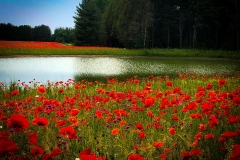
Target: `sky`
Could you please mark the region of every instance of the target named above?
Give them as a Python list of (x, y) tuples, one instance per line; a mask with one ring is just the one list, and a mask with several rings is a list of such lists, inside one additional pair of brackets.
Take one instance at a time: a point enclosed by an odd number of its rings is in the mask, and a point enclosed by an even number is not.
[(75, 16), (76, 8), (82, 0), (0, 0), (0, 23), (6, 23), (4, 24), (10, 23), (16, 26), (25, 25), (29, 25), (32, 27), (38, 26), (44, 24), (44, 25), (49, 26), (53, 34), (55, 29), (61, 27), (74, 27), (74, 21), (73, 16)]

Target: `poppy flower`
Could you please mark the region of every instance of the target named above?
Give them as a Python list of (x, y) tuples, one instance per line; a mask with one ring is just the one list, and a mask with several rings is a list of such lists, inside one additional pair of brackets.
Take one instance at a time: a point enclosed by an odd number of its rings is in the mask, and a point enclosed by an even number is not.
[(147, 116), (152, 117), (154, 116), (152, 111), (148, 111), (147, 114)]
[(144, 107), (147, 108), (151, 107), (155, 102), (155, 98), (151, 97), (147, 97), (144, 102)]
[(206, 130), (206, 126), (203, 124), (199, 124), (199, 125), (198, 129), (201, 130)]
[(205, 88), (208, 90), (211, 90), (213, 88), (213, 84), (209, 83), (210, 84), (207, 84)]
[(214, 116), (210, 116), (210, 120), (209, 124), (210, 128), (212, 128), (218, 124), (219, 122), (219, 120)]
[(199, 139), (203, 136), (201, 132), (198, 132), (194, 137), (195, 139)]
[(218, 81), (218, 83), (219, 87), (223, 87), (226, 83), (226, 80), (224, 79), (222, 79)]
[(20, 132), (25, 129), (29, 127), (30, 125), (29, 121), (26, 119), (25, 118), (23, 115), (10, 115), (10, 117), (8, 123), (8, 127), (12, 129), (14, 129), (15, 132)]
[(161, 141), (157, 142), (153, 142), (153, 144), (152, 144), (155, 148), (159, 148), (163, 146), (164, 144), (164, 142), (159, 142)]
[(166, 159), (167, 157), (167, 155), (166, 154), (162, 154), (158, 157), (161, 159)]
[(210, 133), (204, 136), (205, 139), (209, 139), (214, 138), (214, 134), (212, 133)]
[(64, 94), (64, 91), (61, 87), (58, 91), (58, 93), (62, 94), (63, 92)]
[(172, 118), (172, 120), (177, 121), (180, 119), (178, 116), (174, 115)]
[(236, 115), (232, 115), (234, 116), (229, 116), (228, 118), (228, 122), (226, 123), (231, 124), (240, 122), (240, 120), (238, 116)]
[(234, 150), (231, 152), (231, 156), (229, 160), (239, 160), (240, 158), (240, 144), (234, 144), (233, 146)]
[(11, 93), (12, 96), (15, 96), (19, 94), (19, 91), (17, 90), (13, 90)]
[(78, 121), (76, 117), (69, 117), (67, 121), (73, 124), (77, 125), (78, 123)]
[(0, 140), (3, 139), (8, 139), (9, 135), (10, 137), (10, 132), (6, 131), (2, 131), (1, 133), (0, 131)]
[(86, 149), (80, 152), (78, 156), (81, 160), (104, 160), (107, 158), (105, 157), (98, 157), (93, 154), (95, 153), (92, 153), (90, 148), (89, 148), (87, 149)]
[(191, 152), (192, 155), (197, 156), (201, 156), (202, 153), (201, 153), (200, 149), (196, 148), (197, 149), (193, 149)]
[(38, 136), (37, 132), (32, 132), (34, 133), (28, 133), (28, 141), (29, 139), (28, 143), (32, 145), (36, 145), (38, 141)]
[(70, 139), (77, 139), (77, 132), (70, 126), (66, 126), (68, 127), (64, 127), (59, 130), (59, 133), (63, 135), (68, 137)]
[(128, 156), (128, 160), (146, 160), (138, 154), (131, 154)]
[(186, 152), (182, 152), (181, 156), (183, 160), (190, 160), (191, 156), (192, 156), (191, 153), (192, 152), (184, 151)]
[(45, 87), (41, 85), (42, 86), (39, 86), (37, 90), (39, 92), (37, 93), (44, 94), (46, 93), (46, 88)]
[(134, 124), (136, 125), (137, 129), (142, 130), (144, 129), (143, 125), (142, 125), (139, 123)]
[(51, 154), (51, 156), (54, 156), (62, 154), (62, 150), (59, 148), (54, 148)]
[(30, 151), (30, 153), (34, 156), (41, 156), (43, 153), (43, 149), (40, 147), (34, 147), (36, 148), (32, 148)]
[(171, 81), (167, 81), (166, 84), (166, 86), (170, 87), (174, 86), (173, 85)]
[(226, 132), (225, 132), (221, 135), (226, 138), (231, 138), (237, 136), (237, 133), (235, 132), (228, 131)]
[(169, 133), (172, 135), (175, 135), (176, 133), (175, 127), (174, 129), (173, 127), (169, 129)]
[(113, 135), (117, 135), (119, 133), (120, 129), (118, 128), (114, 128), (113, 130), (112, 128), (111, 134)]
[(2, 158), (7, 154), (12, 154), (17, 151), (19, 150), (19, 148), (15, 143), (14, 141), (6, 139), (0, 139), (0, 145), (1, 143), (0, 152), (0, 158)]
[(32, 122), (34, 125), (41, 126), (47, 126), (48, 124), (48, 119), (44, 118), (36, 118), (32, 120)]
[(71, 109), (70, 113), (72, 116), (76, 116), (79, 112), (79, 110), (77, 109)]
[(65, 120), (58, 120), (56, 125), (54, 126), (58, 127), (63, 126), (67, 123), (66, 122)]
[(139, 138), (142, 139), (146, 137), (146, 133), (144, 132), (140, 132), (139, 134)]

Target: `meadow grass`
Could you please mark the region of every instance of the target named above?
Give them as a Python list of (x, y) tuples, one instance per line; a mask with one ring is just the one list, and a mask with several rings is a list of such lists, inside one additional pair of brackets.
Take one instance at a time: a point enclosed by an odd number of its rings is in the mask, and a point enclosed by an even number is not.
[[(0, 90), (0, 112), (1, 120), (0, 140), (2, 144), (11, 141), (13, 147), (9, 150), (0, 149), (1, 153), (7, 160), (11, 157), (26, 157), (30, 159), (46, 159), (50, 157), (57, 159), (72, 159), (79, 158), (85, 160), (83, 154), (91, 154), (85, 150), (90, 148), (93, 155), (87, 155), (96, 159), (96, 157), (109, 160), (123, 160), (135, 157), (148, 160), (163, 159), (183, 159), (204, 160), (215, 159), (224, 160), (234, 156), (235, 151), (240, 145), (240, 85), (240, 74), (230, 77), (219, 75), (212, 76), (193, 73), (179, 74), (179, 78), (159, 77), (150, 76), (139, 80), (136, 76), (120, 82), (117, 78), (109, 79), (105, 84), (97, 81), (91, 82), (84, 80), (77, 82), (71, 79), (66, 82), (48, 82), (44, 84), (34, 81), (27, 83), (19, 81), (6, 84), (1, 83)], [(24, 126), (20, 120), (14, 120), (15, 115), (21, 115), (29, 122), (29, 126)], [(33, 152), (37, 147), (39, 152)], [(29, 138), (35, 134), (35, 138)], [(238, 151), (236, 156), (240, 155)]]
[(222, 58), (230, 58), (239, 59), (240, 57), (240, 53), (235, 51), (207, 50), (184, 49), (133, 49), (111, 48), (105, 48), (98, 47), (94, 48), (40, 48), (42, 49), (36, 48), (0, 48), (0, 56), (5, 57), (3, 56), (34, 55), (42, 55), (46, 56), (57, 55), (64, 56), (69, 55), (73, 56), (82, 55), (99, 55), (120, 56), (153, 56), (174, 57), (201, 57)]

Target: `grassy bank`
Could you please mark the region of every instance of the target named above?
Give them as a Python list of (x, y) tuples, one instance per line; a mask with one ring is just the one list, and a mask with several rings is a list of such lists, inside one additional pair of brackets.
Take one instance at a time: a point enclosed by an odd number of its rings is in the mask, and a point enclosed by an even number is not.
[(174, 57), (201, 57), (222, 58), (235, 58), (239, 59), (240, 57), (240, 52), (228, 51), (221, 51), (205, 50), (183, 49), (138, 49), (140, 50), (134, 49), (128, 49), (112, 48), (90, 47), (88, 48), (0, 48), (0, 56), (5, 56), (26, 55), (42, 55), (46, 56), (55, 55), (107, 55), (128, 56), (153, 56)]
[(113, 48), (106, 47), (86, 46), (77, 46), (65, 45), (61, 43), (55, 42), (44, 42), (22, 41), (0, 41), (0, 56), (4, 56), (27, 55), (25, 56), (32, 55), (40, 55), (44, 56), (57, 55), (73, 55), (71, 56), (80, 55), (98, 55), (133, 56), (151, 56), (174, 57), (201, 57), (222, 58), (235, 58), (240, 59), (240, 52), (228, 51), (222, 51), (206, 50), (184, 49), (135, 49)]

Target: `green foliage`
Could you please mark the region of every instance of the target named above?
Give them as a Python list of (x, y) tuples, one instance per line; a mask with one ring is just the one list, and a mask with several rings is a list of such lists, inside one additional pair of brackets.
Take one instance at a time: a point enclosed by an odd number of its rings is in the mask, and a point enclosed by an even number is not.
[(99, 30), (99, 25), (100, 17), (101, 15), (99, 14), (100, 12), (99, 8), (96, 3), (98, 1), (88, 0), (83, 0), (82, 3), (77, 6), (76, 12), (74, 18), (75, 25), (75, 29), (76, 45), (96, 45), (98, 44)]
[(54, 34), (52, 36), (52, 41), (64, 43), (73, 43), (74, 41), (74, 29), (66, 27), (66, 28), (59, 27), (61, 28), (57, 28), (54, 30)]
[(31, 26), (25, 25), (15, 26), (9, 23), (8, 24), (0, 23), (0, 31), (1, 29), (0, 36), (0, 40), (4, 40), (25, 41), (51, 41), (51, 31), (49, 26), (43, 25), (35, 26), (33, 29)]

